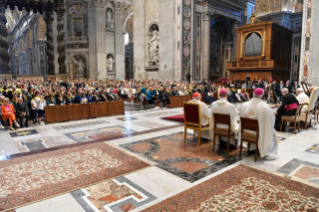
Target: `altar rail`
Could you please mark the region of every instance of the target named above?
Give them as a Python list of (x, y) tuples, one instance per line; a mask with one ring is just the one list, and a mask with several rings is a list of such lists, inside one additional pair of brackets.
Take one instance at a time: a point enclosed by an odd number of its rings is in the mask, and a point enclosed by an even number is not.
[(187, 102), (191, 100), (192, 98), (192, 96), (190, 95), (185, 95), (183, 96), (171, 96), (170, 99), (170, 108), (183, 107), (183, 102)]
[(124, 107), (124, 101), (111, 101), (109, 102), (101, 102), (85, 104), (62, 105), (58, 106), (47, 106), (45, 109), (45, 117), (46, 123), (53, 123), (69, 121), (86, 119), (93, 118), (116, 115), (125, 114)]

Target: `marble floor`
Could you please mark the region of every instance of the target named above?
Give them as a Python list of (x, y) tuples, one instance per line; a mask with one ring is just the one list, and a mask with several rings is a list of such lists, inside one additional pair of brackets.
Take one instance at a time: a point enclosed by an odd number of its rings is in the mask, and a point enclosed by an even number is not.
[(197, 138), (193, 138), (192, 131), (188, 132), (187, 141), (183, 143), (183, 125), (161, 119), (161, 117), (183, 114), (182, 108), (169, 109), (144, 107), (131, 105), (126, 105), (126, 111), (125, 115), (45, 125), (36, 125), (26, 129), (22, 129), (12, 132), (5, 130), (0, 131), (0, 161), (6, 161), (27, 156), (91, 143), (104, 142), (151, 165), (147, 168), (86, 187), (12, 210), (13, 212), (113, 212), (140, 211), (159, 202), (208, 180), (240, 164), (248, 164), (271, 171), (284, 174), (288, 177), (296, 177), (319, 185), (319, 132), (310, 128), (295, 135), (292, 131), (278, 133), (279, 142), (278, 157), (276, 161), (266, 161), (260, 158), (254, 163), (254, 152), (244, 152), (240, 159), (238, 149), (231, 145), (231, 151), (227, 154), (226, 145), (223, 141), (213, 153), (212, 148), (212, 143), (202, 139), (202, 144), (197, 147)]

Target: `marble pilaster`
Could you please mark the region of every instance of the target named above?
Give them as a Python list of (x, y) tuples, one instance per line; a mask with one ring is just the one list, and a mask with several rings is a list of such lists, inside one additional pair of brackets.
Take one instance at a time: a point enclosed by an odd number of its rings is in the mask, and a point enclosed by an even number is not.
[(204, 42), (203, 49), (203, 54), (202, 59), (203, 63), (202, 70), (202, 78), (205, 79), (209, 79), (209, 52), (210, 34), (210, 22), (211, 14), (207, 11), (205, 11), (203, 17), (204, 21), (203, 28), (203, 44)]
[(116, 69), (116, 78), (122, 80), (126, 79), (125, 78), (125, 65), (124, 60), (125, 62), (124, 43), (123, 24), (124, 20), (123, 19), (123, 10), (126, 5), (122, 3), (115, 3), (115, 42), (116, 46), (115, 47), (116, 61), (115, 65)]
[(106, 18), (101, 17), (105, 17), (107, 2), (106, 0), (89, 0), (88, 21), (88, 27), (89, 47), (89, 63), (88, 78), (96, 79), (101, 73), (106, 72), (106, 51), (105, 44), (106, 46), (105, 34)]

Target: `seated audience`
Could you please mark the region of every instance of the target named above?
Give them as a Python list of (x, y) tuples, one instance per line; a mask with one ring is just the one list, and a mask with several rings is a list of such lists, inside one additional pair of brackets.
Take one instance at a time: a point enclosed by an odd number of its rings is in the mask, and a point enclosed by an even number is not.
[(258, 150), (259, 148), (260, 157), (269, 160), (275, 160), (277, 157), (278, 142), (277, 138), (276, 133), (273, 127), (275, 122), (275, 116), (270, 106), (262, 101), (263, 96), (265, 91), (261, 88), (257, 88), (253, 93), (253, 97), (250, 101), (243, 104), (241, 110), (241, 117), (249, 118), (258, 120), (259, 129)]
[[(20, 98), (19, 97), (18, 102), (15, 107), (16, 112), (15, 115), (16, 113), (16, 118), (19, 119), (20, 126), (23, 127), (29, 127), (28, 122), (29, 124), (29, 113), (27, 105), (24, 103), (22, 98)], [(27, 124), (24, 124), (24, 120), (25, 118), (25, 123)]]
[[(275, 114), (276, 115), (275, 128), (276, 131), (280, 131), (281, 119), (282, 116), (294, 116), (298, 107), (299, 103), (295, 96), (290, 93), (289, 92), (288, 88), (283, 88), (282, 91), (282, 95), (283, 97), (281, 106), (280, 106)], [(285, 130), (285, 126), (286, 125), (282, 126), (282, 130)]]
[[(233, 134), (230, 139), (230, 143), (234, 144), (235, 146), (235, 139), (237, 138), (239, 130), (239, 118), (238, 113), (234, 105), (228, 102), (227, 99), (228, 95), (226, 89), (221, 89), (219, 92), (219, 99), (213, 103), (212, 103), (210, 115), (211, 120), (211, 124), (210, 137), (213, 141), (214, 123), (214, 118), (213, 114), (215, 113), (219, 114), (228, 115), (230, 116), (230, 123), (231, 133)], [(223, 128), (227, 128), (228, 130), (228, 126), (227, 126), (219, 124), (216, 126)], [(219, 139), (217, 135), (215, 139), (215, 140), (217, 144), (219, 143)], [(222, 136), (220, 140), (227, 140), (227, 138)]]
[(44, 114), (44, 107), (46, 107), (46, 103), (45, 99), (43, 95), (41, 95), (40, 99), (37, 100), (37, 107), (38, 123), (40, 124), (42, 123), (42, 119)]
[(100, 102), (101, 100), (100, 94), (99, 90), (95, 90), (93, 97), (93, 102)]
[(64, 101), (66, 105), (72, 105), (74, 103), (74, 99), (70, 90), (68, 90), (64, 97)]
[(4, 96), (0, 96), (0, 120), (1, 118), (0, 123), (0, 129), (4, 129), (4, 127), (1, 122), (2, 120), (1, 107), (4, 103), (4, 99), (5, 97)]
[(10, 130), (12, 130), (13, 132), (14, 128), (12, 127), (14, 122), (15, 126), (15, 127), (19, 128), (20, 126), (16, 121), (15, 111), (13, 105), (11, 104), (9, 104), (9, 98), (5, 98), (4, 100), (4, 104), (1, 107), (2, 120), (4, 121), (8, 119), (9, 120)]

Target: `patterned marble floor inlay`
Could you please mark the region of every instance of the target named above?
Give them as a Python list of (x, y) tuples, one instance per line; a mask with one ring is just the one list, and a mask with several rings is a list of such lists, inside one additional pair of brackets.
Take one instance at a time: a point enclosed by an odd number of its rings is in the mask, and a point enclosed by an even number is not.
[(129, 155), (103, 142), (69, 148), (23, 157), (13, 159), (0, 162), (0, 210), (12, 209), (29, 203), (61, 194), (90, 185), (144, 168), (150, 165)]
[(73, 132), (64, 134), (74, 141), (78, 143), (81, 142), (89, 141), (91, 140), (106, 139), (109, 137), (120, 135), (129, 134), (134, 132), (134, 131), (124, 127), (120, 126), (110, 126), (112, 127), (107, 127), (103, 128), (88, 130)]
[(255, 211), (317, 211), (319, 202), (319, 188), (307, 185), (303, 183), (243, 165), (240, 165), (227, 171), (204, 182), (142, 211), (145, 212), (155, 212), (159, 211), (164, 212), (172, 211), (185, 212), (202, 212), (225, 211), (234, 211), (238, 212)]
[(296, 159), (295, 158), (276, 171), (287, 175), (294, 176), (307, 180), (311, 182), (319, 184), (319, 165), (305, 161), (300, 160)]
[(136, 120), (138, 119), (130, 116), (127, 116), (123, 117), (117, 118), (117, 120), (125, 121), (129, 121)]
[(317, 144), (313, 145), (313, 146), (306, 150), (307, 152), (319, 154), (319, 144)]
[(96, 211), (105, 212), (127, 212), (138, 207), (139, 207), (156, 199), (156, 197), (143, 189), (123, 176), (112, 180), (100, 183), (96, 185), (90, 186), (83, 189), (71, 192), (72, 195), (78, 202), (86, 212)]
[(89, 127), (97, 125), (107, 124), (110, 122), (104, 121), (88, 121), (80, 123), (67, 124), (54, 127), (53, 128), (57, 130), (63, 130), (79, 128), (85, 127)]
[(145, 127), (153, 129), (164, 127), (165, 127), (165, 125), (154, 122), (148, 121), (142, 121), (138, 122), (135, 122), (135, 124)]
[(10, 133), (11, 137), (16, 137), (25, 136), (38, 134), (39, 133), (35, 130), (34, 129), (30, 130), (26, 130), (15, 132)]
[(155, 112), (144, 114), (142, 114), (146, 117), (162, 117), (172, 115), (183, 114), (183, 110), (179, 109), (177, 110), (166, 110)]
[(157, 163), (157, 166), (190, 182), (193, 182), (200, 179), (221, 169), (240, 160), (238, 156), (238, 149), (232, 149), (229, 154), (226, 154), (225, 149), (227, 149), (223, 147), (216, 153), (211, 150), (212, 143), (202, 141), (201, 145), (197, 147), (197, 141), (193, 140), (193, 135), (188, 135), (186, 144), (183, 141), (183, 133), (176, 133), (170, 135), (148, 139), (131, 143), (120, 145), (128, 150), (141, 155)]

